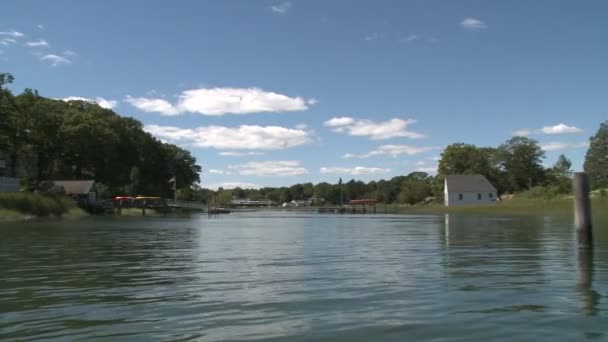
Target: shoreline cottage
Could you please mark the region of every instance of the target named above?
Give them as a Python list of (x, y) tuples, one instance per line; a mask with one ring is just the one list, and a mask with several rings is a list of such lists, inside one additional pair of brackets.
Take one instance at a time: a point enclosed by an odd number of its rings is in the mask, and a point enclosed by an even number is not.
[(444, 199), (446, 207), (465, 205), (490, 204), (497, 202), (497, 190), (488, 180), (485, 176), (477, 174), (472, 175), (447, 175), (444, 182)]

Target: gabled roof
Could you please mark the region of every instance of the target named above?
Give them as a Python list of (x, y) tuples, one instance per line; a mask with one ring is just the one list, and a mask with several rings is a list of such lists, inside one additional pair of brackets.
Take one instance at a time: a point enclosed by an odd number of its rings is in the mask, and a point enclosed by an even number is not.
[(66, 195), (83, 195), (88, 193), (94, 191), (95, 181), (91, 180), (62, 180), (60, 181), (52, 181), (57, 186), (61, 186), (65, 191)]
[(496, 188), (489, 182), (485, 176), (477, 174), (472, 175), (452, 175), (446, 176), (446, 187), (449, 192), (496, 192)]

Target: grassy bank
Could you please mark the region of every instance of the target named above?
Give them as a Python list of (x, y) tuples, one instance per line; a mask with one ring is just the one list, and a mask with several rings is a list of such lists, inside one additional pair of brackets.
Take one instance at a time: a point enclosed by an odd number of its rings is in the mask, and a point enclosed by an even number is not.
[[(489, 215), (573, 215), (573, 199), (568, 197), (561, 197), (552, 199), (515, 198), (489, 205), (478, 205), (455, 207), (446, 207), (441, 204), (434, 204), (422, 206), (414, 206), (388, 205), (386, 210), (390, 213), (418, 214), (438, 214), (453, 213), (466, 214)], [(598, 215), (605, 215), (605, 212), (608, 207), (608, 198), (592, 198), (592, 211)], [(385, 211), (383, 205), (378, 205), (378, 212)]]
[(87, 215), (82, 210), (78, 208), (72, 199), (64, 196), (49, 196), (25, 192), (19, 192), (17, 193), (0, 193), (0, 217), (4, 220), (22, 219), (25, 217), (59, 217), (76, 218)]

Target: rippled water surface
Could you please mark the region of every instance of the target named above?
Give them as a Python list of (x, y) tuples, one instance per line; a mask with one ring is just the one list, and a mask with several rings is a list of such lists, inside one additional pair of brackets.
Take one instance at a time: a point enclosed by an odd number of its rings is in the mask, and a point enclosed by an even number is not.
[(596, 224), (596, 248), (593, 255), (577, 251), (571, 219), (545, 217), (533, 218), (453, 216), (327, 215), (285, 212), (249, 212), (218, 217), (196, 216), (189, 218), (95, 218), (74, 222), (35, 222), (0, 225), (0, 340), (105, 340), (162, 341), (189, 340), (212, 341), (241, 340), (423, 341), (554, 340), (608, 339), (608, 237), (602, 224)]

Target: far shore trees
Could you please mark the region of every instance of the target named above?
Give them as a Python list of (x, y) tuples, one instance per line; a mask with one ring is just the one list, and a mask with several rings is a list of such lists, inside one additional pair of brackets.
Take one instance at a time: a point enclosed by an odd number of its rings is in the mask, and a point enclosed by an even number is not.
[(604, 188), (608, 188), (608, 120), (600, 125), (600, 127), (595, 135), (590, 138), (589, 148), (586, 154), (584, 164), (584, 170), (588, 173), (591, 188), (595, 189)]
[(7, 176), (20, 176), (29, 188), (34, 188), (41, 180), (58, 179), (93, 179), (100, 184), (99, 188), (104, 190), (104, 196), (141, 194), (172, 197), (173, 191), (168, 180), (175, 176), (178, 187), (188, 188), (199, 182), (201, 169), (190, 152), (172, 144), (163, 143), (143, 130), (142, 123), (132, 118), (122, 117), (113, 111), (85, 101), (67, 101), (45, 98), (36, 91), (29, 89), (18, 95), (13, 95), (7, 87), (13, 80), (11, 74), (0, 74), (0, 150), (8, 159)]

